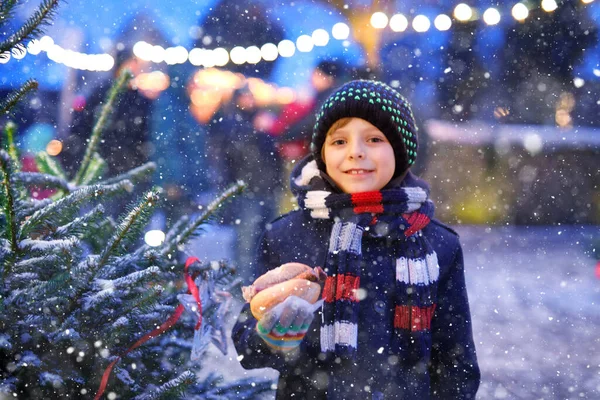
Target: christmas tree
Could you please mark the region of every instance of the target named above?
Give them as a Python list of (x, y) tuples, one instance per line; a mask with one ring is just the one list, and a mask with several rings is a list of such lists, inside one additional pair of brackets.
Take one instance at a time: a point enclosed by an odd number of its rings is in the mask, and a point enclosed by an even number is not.
[[(156, 166), (149, 163), (116, 177), (106, 178), (104, 174), (106, 163), (96, 150), (115, 99), (131, 77), (126, 71), (115, 83), (95, 124), (81, 165), (74, 176), (69, 177), (57, 161), (44, 152), (37, 155), (38, 173), (22, 172), (15, 143), (16, 126), (8, 121), (3, 128), (0, 159), (0, 398), (101, 398), (170, 399), (182, 396), (207, 399), (250, 398), (271, 389), (271, 381), (258, 382), (247, 380), (228, 382), (213, 374), (202, 380), (196, 376), (202, 367), (202, 356), (211, 342), (225, 354), (227, 350), (224, 322), (231, 302), (230, 290), (237, 284), (233, 270), (221, 262), (200, 262), (191, 258), (182, 266), (182, 245), (214, 216), (225, 202), (243, 189), (243, 183), (237, 183), (220, 195), (195, 218), (183, 217), (170, 228), (161, 246), (151, 247), (139, 241), (142, 230), (161, 201), (161, 190), (157, 188), (144, 193), (116, 220), (106, 213), (103, 203), (133, 191), (135, 183), (151, 173)], [(17, 47), (40, 32), (38, 27), (48, 20), (59, 1), (45, 1), (26, 26), (1, 44), (3, 50)], [(1, 114), (5, 115), (37, 84), (30, 81), (0, 104)], [(30, 195), (30, 187), (54, 188), (56, 194), (40, 201)], [(0, 25), (8, 21), (16, 1), (7, 1), (0, 6)]]

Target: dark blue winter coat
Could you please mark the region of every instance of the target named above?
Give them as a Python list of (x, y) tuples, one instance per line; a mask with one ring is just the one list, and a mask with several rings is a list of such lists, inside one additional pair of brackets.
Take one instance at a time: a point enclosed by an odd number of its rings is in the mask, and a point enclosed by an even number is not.
[[(434, 220), (422, 231), (437, 252), (440, 273), (437, 289), (437, 305), (430, 330), (423, 336), (406, 341), (399, 354), (394, 354), (390, 347), (390, 340), (393, 329), (393, 298), (395, 283), (395, 262), (391, 248), (393, 241), (380, 237), (364, 236), (362, 243), (361, 285), (367, 292), (367, 297), (360, 302), (358, 349), (356, 361), (338, 359), (320, 352), (320, 335), (321, 315), (317, 313), (304, 340), (297, 351), (287, 355), (270, 349), (255, 332), (256, 321), (245, 304), (233, 331), (233, 340), (243, 367), (247, 369), (271, 367), (280, 372), (277, 393), (277, 399), (474, 399), (479, 385), (480, 377), (472, 334), (470, 313), (466, 292), (462, 251), (456, 232)], [(299, 262), (312, 266), (325, 266), (332, 220), (314, 219), (298, 209), (274, 221), (264, 234), (258, 252), (257, 276), (286, 262)]]

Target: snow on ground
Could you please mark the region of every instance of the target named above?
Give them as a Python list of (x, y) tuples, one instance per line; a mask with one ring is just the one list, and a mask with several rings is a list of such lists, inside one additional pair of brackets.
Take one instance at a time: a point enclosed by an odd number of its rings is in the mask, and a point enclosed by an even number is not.
[[(600, 228), (596, 226), (530, 227), (505, 227), (461, 226), (456, 228), (463, 244), (468, 289), (473, 320), (474, 333), (482, 375), (482, 382), (477, 399), (600, 399), (600, 281), (594, 275), (595, 259), (592, 252), (593, 243), (600, 243)], [(229, 340), (229, 355), (223, 356), (214, 348), (210, 349), (204, 364), (230, 378), (249, 376), (275, 379), (278, 373), (269, 369), (244, 371), (237, 361), (234, 346)], [(218, 238), (220, 231), (214, 230), (197, 242), (197, 254), (202, 256), (202, 244)], [(242, 303), (236, 302), (229, 325), (232, 326)], [(231, 231), (224, 231), (224, 235), (231, 235)], [(221, 242), (230, 242), (220, 237)]]

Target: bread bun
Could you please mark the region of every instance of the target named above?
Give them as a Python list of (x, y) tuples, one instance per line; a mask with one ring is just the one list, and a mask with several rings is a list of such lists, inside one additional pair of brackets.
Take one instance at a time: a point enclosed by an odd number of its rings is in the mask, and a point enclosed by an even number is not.
[(283, 301), (290, 296), (297, 296), (313, 304), (318, 300), (321, 290), (319, 283), (313, 282), (306, 279), (291, 279), (284, 282), (279, 283), (264, 289), (259, 292), (251, 299), (250, 304), (251, 311), (254, 317), (259, 320), (272, 308)]

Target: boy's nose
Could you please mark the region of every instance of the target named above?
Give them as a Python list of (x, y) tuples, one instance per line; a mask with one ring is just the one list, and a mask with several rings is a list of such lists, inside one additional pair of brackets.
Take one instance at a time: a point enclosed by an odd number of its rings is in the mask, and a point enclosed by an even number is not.
[(359, 143), (351, 143), (349, 150), (349, 158), (354, 159), (356, 158), (361, 159), (365, 157), (365, 154), (363, 146)]

